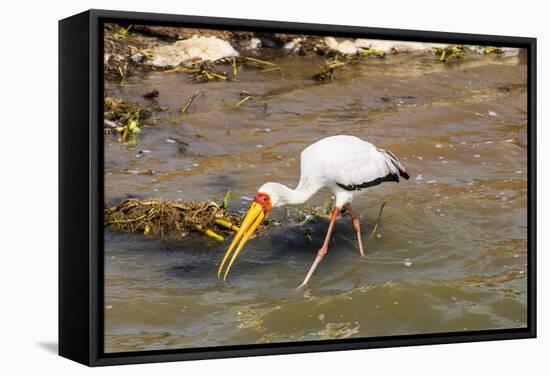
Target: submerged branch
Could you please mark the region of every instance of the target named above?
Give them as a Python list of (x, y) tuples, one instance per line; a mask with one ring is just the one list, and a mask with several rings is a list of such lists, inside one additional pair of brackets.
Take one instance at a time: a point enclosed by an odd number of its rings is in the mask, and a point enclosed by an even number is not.
[(388, 201), (384, 201), (380, 208), (378, 216), (374, 227), (371, 233), (368, 238), (370, 239), (375, 235), (378, 228), (382, 212), (387, 202)]

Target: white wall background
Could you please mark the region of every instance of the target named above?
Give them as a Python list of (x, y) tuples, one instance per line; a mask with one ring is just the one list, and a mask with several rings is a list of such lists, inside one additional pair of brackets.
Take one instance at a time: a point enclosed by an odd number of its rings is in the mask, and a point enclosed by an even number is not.
[[(549, 141), (548, 114), (548, 52), (550, 33), (548, 14), (544, 1), (423, 1), (397, 0), (372, 2), (353, 0), (299, 2), (295, 0), (251, 1), (214, 0), (204, 1), (99, 0), (61, 3), (16, 0), (2, 2), (0, 28), (0, 95), (1, 99), (0, 133), (0, 373), (5, 375), (43, 373), (61, 375), (99, 374), (106, 375), (150, 375), (154, 373), (185, 375), (203, 374), (246, 375), (314, 374), (323, 375), (348, 373), (359, 375), (402, 374), (447, 376), (473, 374), (523, 375), (532, 372), (542, 374), (549, 371), (550, 335), (548, 295), (550, 280), (547, 231), (549, 202), (547, 197), (549, 149), (543, 145)], [(524, 340), (355, 351), (188, 362), (89, 369), (55, 355), (57, 338), (57, 20), (88, 8), (95, 8), (320, 23), (538, 37), (538, 67), (539, 213), (538, 236), (539, 339)]]

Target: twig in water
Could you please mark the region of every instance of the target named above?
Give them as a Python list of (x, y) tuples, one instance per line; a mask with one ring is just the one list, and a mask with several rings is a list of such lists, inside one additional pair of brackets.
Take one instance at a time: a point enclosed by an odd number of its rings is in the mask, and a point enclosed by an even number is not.
[(190, 106), (193, 102), (200, 92), (198, 89), (197, 91), (193, 92), (189, 99), (187, 100), (186, 104), (182, 107), (181, 112), (183, 114), (187, 113)]
[(242, 90), (240, 94), (242, 98), (240, 101), (233, 105), (226, 105), (226, 108), (231, 108), (235, 109), (238, 108), (245, 103), (251, 100), (262, 103), (264, 112), (267, 110), (267, 101), (260, 96), (254, 93)]
[(387, 202), (388, 201), (384, 201), (380, 208), (377, 220), (373, 229), (369, 237), (367, 238), (371, 239), (374, 235), (375, 234), (378, 227), (381, 216), (383, 209)]
[(232, 67), (233, 75), (234, 80), (237, 76), (238, 72), (238, 68), (237, 66), (235, 57), (231, 57), (230, 59), (230, 63)]
[(278, 64), (267, 61), (262, 60), (250, 57), (244, 57), (244, 62), (246, 63), (250, 63), (256, 65), (260, 67), (264, 67), (261, 71), (261, 73), (264, 73), (278, 70), (281, 74), (281, 76), (284, 76), (284, 72), (282, 67)]

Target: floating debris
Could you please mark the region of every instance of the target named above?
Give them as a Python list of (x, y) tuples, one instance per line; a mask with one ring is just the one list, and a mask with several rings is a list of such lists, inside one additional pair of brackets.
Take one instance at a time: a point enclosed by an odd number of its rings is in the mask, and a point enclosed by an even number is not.
[(154, 171), (150, 169), (125, 169), (122, 171), (124, 174), (137, 175), (145, 175), (150, 176), (154, 175)]
[[(185, 65), (178, 66), (174, 68), (165, 70), (164, 73), (187, 73), (192, 75), (192, 80), (201, 82), (222, 81), (232, 81), (237, 80), (238, 73), (243, 66), (261, 69), (261, 73), (277, 71), (284, 75), (283, 67), (275, 63), (246, 56), (243, 57), (226, 57), (213, 61), (192, 61)], [(231, 66), (231, 72), (223, 71), (219, 68), (225, 65)]]
[(179, 152), (181, 153), (185, 152), (187, 148), (189, 145), (189, 143), (179, 138), (171, 136), (164, 142), (172, 144), (177, 144)]
[[(344, 53), (338, 50), (332, 51), (325, 54), (327, 57), (319, 72), (313, 75), (313, 79), (320, 82), (333, 81), (336, 71), (345, 68), (350, 67), (347, 71), (354, 73), (353, 69), (350, 68), (364, 60), (369, 59), (369, 57), (382, 58), (385, 56), (385, 51), (367, 48), (365, 49), (356, 49), (355, 54)], [(324, 39), (331, 40), (330, 37)], [(381, 99), (385, 101), (385, 98)]]
[(117, 99), (106, 96), (104, 99), (104, 134), (119, 134), (119, 142), (127, 142), (132, 136), (132, 141), (136, 141), (135, 137), (140, 131), (140, 129), (143, 125), (143, 120), (150, 118), (153, 112), (150, 108), (145, 108), (137, 104), (128, 104), (122, 99)]
[(497, 54), (499, 55), (504, 53), (502, 52), (504, 52), (502, 48), (489, 46), (488, 46), (471, 45), (467, 47), (472, 51), (479, 54)]
[(215, 66), (215, 62), (204, 62), (196, 64), (194, 68), (188, 69), (188, 73), (192, 73), (192, 80), (200, 82), (223, 81), (227, 81), (229, 78), (225, 72), (221, 72), (217, 71)]
[(241, 215), (224, 209), (214, 202), (190, 202), (174, 201), (129, 199), (113, 206), (104, 205), (104, 226), (109, 229), (123, 232), (140, 233), (162, 237), (181, 238), (192, 232), (199, 232), (219, 240), (224, 240), (224, 235), (230, 234), (237, 229), (241, 222)]
[(340, 68), (346, 65), (346, 62), (339, 60), (338, 56), (327, 59), (324, 65), (321, 67), (319, 72), (313, 75), (313, 79), (320, 82), (331, 81), (334, 79), (334, 75), (337, 68)]
[(262, 73), (268, 72), (277, 71), (281, 73), (281, 75), (285, 75), (282, 67), (278, 64), (271, 62), (250, 57), (244, 57), (240, 59), (239, 58), (239, 63), (244, 64), (246, 64), (254, 66), (260, 69)]
[(263, 105), (263, 111), (265, 112), (267, 111), (267, 107), (268, 105), (266, 100), (262, 97), (261, 96), (251, 92), (243, 90), (240, 93), (241, 100), (238, 102), (232, 105), (225, 105), (226, 108), (236, 109), (243, 105), (245, 103), (250, 101), (254, 101), (259, 103)]
[(144, 98), (146, 98), (150, 99), (159, 97), (159, 91), (157, 89), (153, 89), (152, 91), (147, 92), (144, 94), (143, 95)]

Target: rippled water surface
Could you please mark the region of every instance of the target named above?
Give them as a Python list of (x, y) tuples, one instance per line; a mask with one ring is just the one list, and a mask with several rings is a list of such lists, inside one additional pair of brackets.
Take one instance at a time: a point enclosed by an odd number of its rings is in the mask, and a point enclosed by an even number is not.
[[(284, 75), (252, 69), (241, 70), (238, 82), (193, 83), (188, 75), (154, 72), (127, 79), (128, 86), (107, 88), (108, 95), (146, 103), (141, 94), (156, 88), (161, 92), (157, 102), (169, 110), (156, 114), (157, 125), (144, 127), (135, 146), (118, 144), (116, 136), (105, 135), (105, 198), (109, 203), (128, 197), (219, 201), (228, 188), (235, 194), (230, 206), (235, 210), (245, 210), (258, 187), (266, 181), (277, 181), (294, 187), (299, 177), (299, 153), (309, 144), (328, 135), (353, 134), (399, 155), (412, 178), (399, 184), (387, 183), (369, 189), (354, 201), (355, 210), (361, 214), (364, 233), (371, 233), (381, 204), (387, 200), (377, 235), (365, 241), (366, 258), (360, 260), (353, 230), (347, 217), (338, 219), (328, 253), (307, 289), (296, 292), (322, 241), (329, 219), (316, 216), (301, 224), (284, 223), (249, 243), (235, 265), (226, 285), (216, 279), (217, 264), (229, 244), (193, 234), (178, 242), (110, 232), (105, 233), (105, 351), (111, 352), (307, 340), (525, 327), (527, 323), (527, 121), (526, 66), (523, 57), (470, 56), (458, 64), (438, 64), (430, 54), (405, 54), (370, 60), (338, 72), (333, 83), (319, 84), (310, 79), (322, 62), (321, 58), (264, 56), (284, 66)], [(241, 89), (265, 96), (268, 106), (250, 102), (237, 109), (224, 109), (224, 105), (238, 102)], [(177, 113), (194, 90), (201, 90), (186, 116)], [(306, 205), (318, 207), (331, 198), (329, 192), (320, 192)], [(189, 142), (186, 151), (168, 140), (173, 137)], [(152, 176), (127, 172), (152, 169)], [(280, 218), (283, 212), (275, 210), (269, 215)]]

